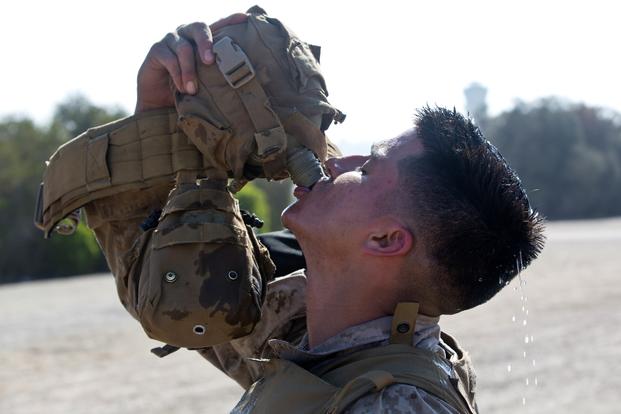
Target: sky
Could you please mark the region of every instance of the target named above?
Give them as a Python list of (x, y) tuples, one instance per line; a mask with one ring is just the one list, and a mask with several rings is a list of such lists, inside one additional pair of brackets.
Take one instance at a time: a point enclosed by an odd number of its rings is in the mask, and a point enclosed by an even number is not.
[[(264, 0), (259, 3), (272, 16), (280, 19), (306, 42), (322, 46), (322, 69), (327, 81), (330, 101), (348, 115), (344, 124), (332, 126), (327, 134), (348, 153), (367, 153), (372, 142), (392, 137), (411, 127), (415, 109), (427, 104), (465, 109), (464, 88), (474, 81), (488, 88), (487, 101), (491, 115), (511, 108), (517, 100), (528, 102), (554, 95), (571, 101), (609, 108), (621, 112), (621, 58), (619, 53), (621, 37), (621, 2), (596, 0), (582, 1), (529, 0), (515, 1), (361, 1), (290, 1)], [(49, 120), (55, 105), (71, 94), (82, 93), (97, 105), (119, 106), (131, 113), (134, 107), (137, 72), (151, 45), (181, 24), (196, 21), (212, 22), (233, 12), (244, 11), (255, 3), (244, 1), (116, 1), (42, 1), (22, 0), (3, 5), (0, 17), (0, 37), (3, 41), (0, 69), (0, 118), (11, 115), (30, 116), (42, 124)]]

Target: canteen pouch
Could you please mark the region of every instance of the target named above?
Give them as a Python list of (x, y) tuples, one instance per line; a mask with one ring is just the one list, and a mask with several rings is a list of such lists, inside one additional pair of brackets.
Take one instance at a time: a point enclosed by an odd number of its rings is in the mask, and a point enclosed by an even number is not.
[(246, 181), (259, 177), (278, 180), (291, 176), (296, 182), (296, 173), (300, 174), (300, 168), (292, 165), (293, 154), (301, 150), (311, 150), (310, 158), (303, 162), (312, 163), (316, 160), (314, 168), (327, 158), (328, 146), (324, 132), (333, 121), (342, 122), (345, 116), (327, 101), (327, 89), (316, 58), (310, 46), (298, 39), (296, 35), (279, 21), (266, 15), (265, 11), (256, 6), (250, 9), (247, 22), (224, 27), (214, 33), (214, 52), (217, 62), (211, 65), (197, 64), (198, 90), (196, 95), (176, 93), (176, 104), (180, 127), (204, 155), (209, 165), (222, 171), (242, 185)]
[[(240, 212), (238, 202), (226, 188), (226, 181), (214, 179), (190, 180), (183, 182), (178, 181), (162, 211), (157, 227), (143, 235), (143, 239), (140, 243), (146, 249), (141, 256), (144, 263), (141, 268), (136, 314), (147, 334), (152, 338), (177, 347), (202, 348), (229, 341), (250, 334), (261, 316), (261, 308), (266, 292), (267, 283), (272, 277), (275, 269), (266, 248), (257, 240), (251, 228), (245, 225)], [(151, 243), (145, 243), (147, 237)]]

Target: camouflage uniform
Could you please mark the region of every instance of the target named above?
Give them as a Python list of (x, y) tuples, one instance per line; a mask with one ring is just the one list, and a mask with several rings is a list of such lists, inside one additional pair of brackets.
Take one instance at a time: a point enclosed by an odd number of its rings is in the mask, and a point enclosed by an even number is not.
[[(171, 192), (172, 183), (165, 179), (136, 191), (127, 191), (91, 200), (84, 207), (88, 224), (94, 231), (115, 277), (119, 298), (129, 313), (141, 323), (149, 336), (176, 346), (198, 348), (199, 353), (246, 389), (265, 376), (261, 366), (249, 358), (288, 359), (296, 363), (325, 362), (361, 348), (378, 347), (387, 343), (389, 328), (387, 320), (374, 321), (347, 330), (316, 349), (307, 350), (305, 301), (306, 279), (302, 271), (270, 280), (257, 267), (266, 268), (258, 251), (265, 248), (249, 241), (253, 231), (245, 227), (236, 205), (223, 189), (209, 186), (209, 182), (181, 181), (178, 172), (176, 188)], [(90, 136), (109, 138), (111, 146), (142, 140), (170, 142), (184, 137), (177, 129), (173, 111), (157, 111), (88, 131), (84, 137), (87, 143), (96, 142)], [(412, 385), (391, 385), (378, 392), (362, 397), (349, 408), (351, 412), (368, 412), (404, 406), (424, 412), (455, 412), (442, 400)], [(445, 348), (438, 339), (439, 329), (436, 322), (421, 319), (413, 345), (439, 353)], [(206, 282), (222, 283), (222, 266), (238, 266), (245, 261), (250, 265), (246, 270), (236, 269), (241, 277), (222, 287), (203, 289)], [(243, 233), (232, 233), (215, 245), (208, 242), (224, 224)], [(247, 323), (239, 325), (240, 318), (228, 323), (232, 308), (244, 315), (259, 305), (260, 312), (253, 312)], [(196, 321), (205, 319), (212, 330), (202, 335), (194, 335), (191, 330)], [(203, 292), (209, 293), (209, 300), (222, 300), (226, 306), (205, 306)], [(233, 255), (237, 250), (237, 241), (245, 243), (244, 254)], [(118, 161), (120, 166), (128, 164), (126, 150)], [(111, 166), (116, 158), (116, 152), (109, 152), (107, 158)], [(243, 282), (240, 299), (236, 299), (237, 284)], [(229, 246), (217, 255), (204, 254)], [(173, 270), (177, 281), (168, 280)], [(176, 146), (188, 152), (191, 146)], [(254, 251), (258, 261), (247, 255)], [(465, 383), (471, 382), (470, 371)]]
[[(291, 361), (303, 367), (308, 367), (335, 357), (354, 352), (366, 348), (382, 346), (387, 344), (391, 328), (391, 317), (384, 317), (348, 328), (313, 349), (309, 349), (305, 325), (305, 309), (304, 302), (306, 278), (302, 270), (272, 281), (268, 286), (267, 298), (262, 309), (262, 318), (252, 335), (209, 348), (197, 351), (203, 356), (246, 389), (261, 376), (260, 368), (248, 358), (278, 358)], [(454, 414), (458, 412), (439, 398), (415, 386), (400, 384), (394, 384), (377, 393), (369, 394), (359, 399), (346, 410), (347, 414), (376, 413), (447, 413)], [(413, 346), (433, 351), (443, 356), (453, 351), (440, 340), (439, 318), (434, 318), (418, 315)], [(242, 399), (231, 413), (250, 413), (252, 408)]]

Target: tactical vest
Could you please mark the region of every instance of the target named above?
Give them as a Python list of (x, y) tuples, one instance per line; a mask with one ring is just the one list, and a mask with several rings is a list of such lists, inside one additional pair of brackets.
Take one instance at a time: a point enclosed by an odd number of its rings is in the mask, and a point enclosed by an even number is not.
[(307, 370), (289, 361), (280, 359), (262, 360), (256, 362), (263, 364), (265, 375), (248, 389), (231, 413), (236, 414), (248, 413), (257, 414), (315, 414), (319, 413), (334, 414), (343, 412), (349, 405), (367, 394), (377, 392), (393, 384), (405, 384), (417, 387), (441, 399), (462, 414), (476, 414), (477, 410), (474, 398), (474, 377), (468, 357), (459, 347), (455, 340), (443, 332), (441, 337), (455, 353), (449, 358), (444, 358), (433, 352), (411, 346), (413, 338), (418, 305), (413, 303), (400, 303), (395, 312), (392, 325), (390, 344), (359, 351), (332, 359)]

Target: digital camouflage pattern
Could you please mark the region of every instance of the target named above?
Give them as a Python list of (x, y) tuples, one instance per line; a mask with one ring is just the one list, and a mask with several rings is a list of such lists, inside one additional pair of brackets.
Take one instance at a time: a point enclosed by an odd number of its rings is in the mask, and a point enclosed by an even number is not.
[[(200, 348), (224, 342), (250, 333), (260, 318), (260, 310), (265, 297), (267, 282), (273, 275), (274, 268), (266, 249), (262, 246), (242, 219), (237, 201), (226, 188), (226, 181), (207, 179), (197, 180), (193, 173), (179, 174), (176, 185), (164, 203), (155, 196), (149, 204), (150, 195), (157, 189), (151, 189), (131, 198), (124, 194), (93, 202), (86, 206), (87, 217), (104, 250), (116, 278), (119, 295), (124, 305), (140, 322), (150, 337), (177, 347)], [(144, 218), (159, 207), (161, 211), (159, 217)], [(141, 209), (135, 198), (142, 198), (147, 208)], [(130, 211), (130, 205), (138, 210)]]
[(323, 162), (328, 154), (324, 132), (334, 120), (341, 122), (345, 116), (327, 101), (327, 88), (319, 67), (318, 58), (313, 55), (311, 48), (278, 20), (267, 16), (264, 10), (255, 6), (249, 10), (249, 16), (246, 22), (221, 28), (214, 35), (214, 50), (216, 65), (197, 65), (198, 91), (196, 95), (176, 94), (176, 104), (181, 128), (203, 154), (211, 166), (242, 182), (257, 177), (276, 179), (286, 178), (295, 166), (291, 166), (292, 154), (302, 148), (308, 148)]
[[(313, 387), (307, 378), (304, 387), (295, 384), (295, 380), (287, 376), (277, 387), (278, 391), (271, 388), (265, 389), (266, 359), (273, 359), (293, 363), (312, 372), (330, 364), (366, 349), (380, 349), (387, 344), (391, 333), (391, 317), (385, 317), (349, 328), (309, 351), (303, 321), (303, 301), (306, 282), (302, 271), (271, 281), (268, 288), (268, 297), (262, 310), (263, 318), (251, 335), (220, 345), (199, 351), (202, 355), (245, 388), (247, 392), (232, 413), (280, 413), (284, 407), (286, 412), (308, 412), (298, 408), (292, 411), (286, 411), (286, 406), (290, 409), (300, 402), (299, 398), (312, 398), (303, 405), (312, 412), (323, 412), (312, 404), (323, 406), (321, 391)], [(443, 413), (470, 412), (462, 408), (462, 412), (455, 409), (441, 398), (416, 386), (405, 384), (392, 384), (378, 392), (371, 392), (356, 400), (343, 411), (352, 414), (372, 412), (387, 413), (400, 412)], [(472, 372), (465, 374), (470, 369), (470, 362), (455, 342), (443, 333), (440, 346), (440, 329), (435, 318), (419, 316), (412, 344), (417, 348), (437, 353), (442, 359), (449, 358), (451, 362), (442, 362), (446, 370), (455, 369), (455, 377), (463, 381), (464, 396), (473, 407), (471, 412), (477, 412), (474, 400), (474, 381)], [(267, 411), (256, 404), (264, 395), (273, 396)]]
[[(145, 287), (138, 290), (137, 310), (143, 327), (150, 337), (179, 347), (198, 348), (224, 342), (249, 334), (260, 319), (260, 311), (266, 292), (267, 282), (273, 277), (274, 267), (265, 248), (257, 241), (252, 230), (244, 224), (237, 201), (226, 188), (226, 181), (204, 179), (197, 181), (192, 175), (184, 182), (178, 181), (162, 211), (157, 227), (152, 232), (148, 229), (139, 240), (138, 248), (143, 252), (140, 279), (146, 281)], [(144, 250), (139, 246), (143, 243), (149, 246)]]

